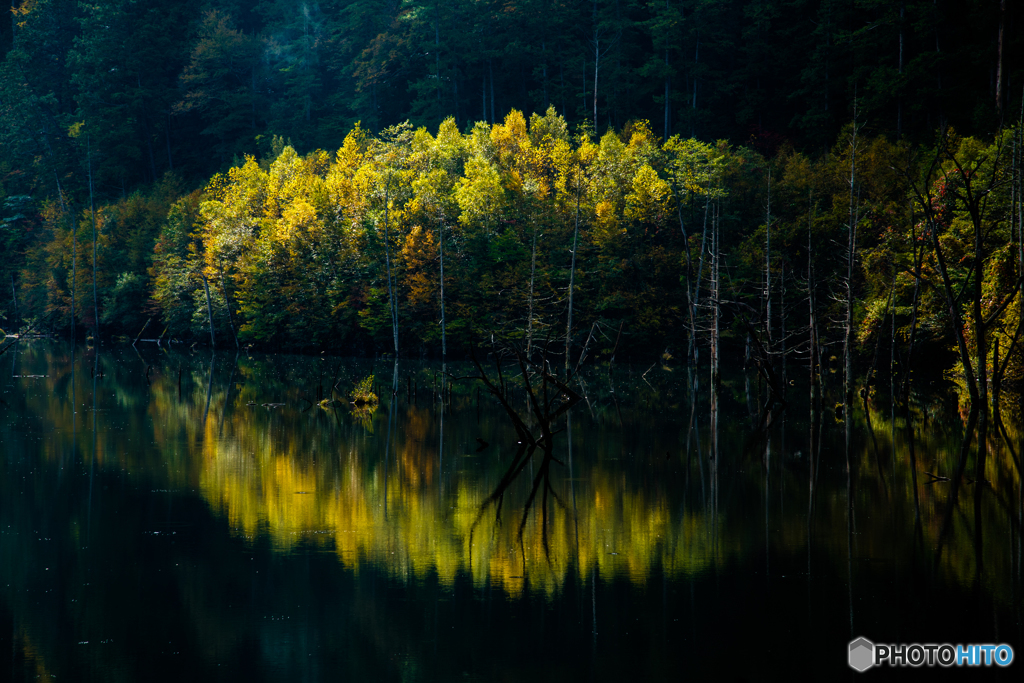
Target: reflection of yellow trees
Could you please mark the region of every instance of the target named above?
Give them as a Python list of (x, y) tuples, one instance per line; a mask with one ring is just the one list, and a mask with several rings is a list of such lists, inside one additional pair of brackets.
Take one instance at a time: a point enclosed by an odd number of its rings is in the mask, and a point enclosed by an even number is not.
[(34, 679), (44, 681), (56, 680), (56, 676), (51, 675), (46, 665), (43, 654), (31, 639), (30, 635), (26, 629), (21, 629), (16, 634), (16, 644), (20, 646), (20, 650), (27, 661), (32, 664), (34, 671)]
[(267, 533), (276, 549), (283, 551), (310, 544), (334, 551), (343, 563), (357, 570), (365, 562), (375, 563), (404, 578), (422, 578), (433, 571), (444, 584), (451, 584), (459, 573), (469, 573), (479, 585), (488, 579), (516, 594), (526, 582), (554, 593), (573, 570), (585, 578), (595, 570), (603, 575), (623, 575), (642, 584), (657, 565), (670, 574), (696, 573), (725, 554), (739, 554), (739, 544), (713, 540), (707, 519), (700, 513), (674, 514), (663, 493), (624, 486), (622, 477), (596, 465), (576, 487), (575, 511), (567, 482), (560, 483), (560, 502), (548, 501), (545, 535), (539, 509), (531, 510), (521, 544), (517, 534), (528, 478), (522, 480), (508, 494), (500, 521), (493, 507), (479, 513), (491, 489), (468, 473), (447, 486), (439, 476), (436, 442), (428, 442), (429, 421), (426, 411), (411, 409), (400, 417), (402, 437), (394, 436), (388, 461), (369, 461), (355, 444), (338, 455), (316, 459), (262, 439), (249, 430), (241, 430), (230, 438), (204, 439), (200, 489), (213, 508), (226, 516), (235, 532), (248, 538)]
[[(563, 467), (555, 467), (552, 482), (561, 502), (547, 501), (546, 540), (536, 502), (519, 541), (517, 532), (530, 482), (529, 470), (508, 490), (499, 522), (493, 506), (478, 514), (509, 460), (498, 456), (498, 437), (486, 452), (472, 456), (470, 434), (512, 434), (500, 417), (484, 412), (479, 426), (457, 409), (447, 416), (443, 468), (439, 450), (439, 422), (428, 398), (417, 407), (395, 398), (372, 414), (370, 428), (360, 424), (342, 404), (321, 408), (302, 401), (324, 361), (275, 365), (270, 361), (218, 356), (212, 365), (210, 356), (172, 354), (147, 377), (138, 357), (106, 351), (100, 357), (94, 399), (91, 355), (80, 359), (73, 383), (60, 347), (23, 346), (14, 374), (41, 376), (12, 380), (20, 390), (4, 394), (12, 411), (23, 411), (49, 432), (46, 439), (18, 445), (50, 465), (94, 460), (98, 468), (121, 469), (155, 489), (197, 489), (240, 537), (267, 537), (280, 552), (310, 546), (331, 553), (356, 570), (368, 563), (390, 568), (397, 578), (417, 578), (434, 573), (446, 584), (465, 573), (479, 585), (488, 580), (515, 594), (529, 584), (553, 593), (575, 576), (620, 575), (640, 584), (658, 567), (669, 575), (688, 575), (759, 549), (763, 541), (736, 512), (751, 509), (734, 503), (720, 509), (716, 522), (701, 498), (680, 505), (680, 491), (603, 459), (623, 451), (614, 418), (576, 425), (577, 458), (572, 482)], [(914, 537), (914, 492), (906, 418), (869, 403), (870, 433), (860, 406), (855, 412), (858, 428), (852, 455), (857, 534), (853, 546), (856, 557), (891, 558), (900, 540)], [(1017, 501), (1021, 433), (1018, 415), (1006, 415), (1006, 440), (995, 424), (990, 431), (984, 478), (990, 483), (980, 502), (982, 544), (975, 544), (975, 486), (965, 480), (938, 559), (940, 570), (962, 585), (987, 580), (997, 596), (1013, 595), (1007, 572), (997, 570), (1012, 561), (1005, 543)], [(949, 509), (951, 482), (929, 484), (925, 472), (952, 477), (957, 470), (963, 426), (947, 418), (956, 406), (914, 402), (911, 417), (917, 463), (917, 495), (924, 547), (938, 548)], [(814, 533), (812, 543), (840, 562), (847, 558), (845, 491), (823, 478), (815, 500), (813, 526), (833, 533)], [(807, 517), (793, 512), (807, 501), (802, 499), (772, 523), (772, 546), (793, 549), (807, 546)], [(760, 472), (730, 472), (727, 485), (734, 491), (760, 491)], [(806, 470), (782, 470), (785, 491), (806, 490)], [(368, 375), (371, 369), (361, 364), (342, 371), (349, 382)], [(626, 416), (649, 432), (660, 427), (649, 415)], [(966, 473), (972, 478), (976, 443), (972, 443)], [(690, 489), (693, 497), (702, 496), (703, 483)], [(423, 373), (419, 386), (431, 386), (429, 373)], [(741, 457), (725, 448), (722, 459)], [(831, 457), (827, 445), (819, 464)]]

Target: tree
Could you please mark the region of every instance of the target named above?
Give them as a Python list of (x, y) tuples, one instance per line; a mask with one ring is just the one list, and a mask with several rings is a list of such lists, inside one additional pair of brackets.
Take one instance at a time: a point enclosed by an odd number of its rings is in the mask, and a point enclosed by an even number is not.
[(245, 149), (245, 143), (256, 135), (259, 103), (256, 82), (263, 46), (260, 40), (235, 28), (231, 17), (216, 10), (210, 10), (203, 15), (195, 44), (191, 51), (189, 62), (181, 73), (180, 82), (185, 93), (183, 98), (175, 104), (175, 112), (182, 114), (195, 111), (204, 123), (201, 133), (216, 140), (214, 147), (223, 165), (237, 152)]

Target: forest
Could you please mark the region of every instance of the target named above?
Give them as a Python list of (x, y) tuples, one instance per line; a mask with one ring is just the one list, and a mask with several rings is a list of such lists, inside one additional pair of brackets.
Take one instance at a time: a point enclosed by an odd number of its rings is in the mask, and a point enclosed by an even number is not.
[(718, 364), (724, 346), (733, 361), (756, 362), (781, 389), (786, 380), (770, 371), (780, 357), (871, 379), (883, 372), (905, 377), (922, 353), (943, 359), (975, 400), (1024, 379), (1021, 118), (1024, 107), (1024, 11), (1006, 0), (753, 0), (450, 1), (372, 0), (304, 2), (12, 0), (11, 21), (0, 23), (0, 325), (6, 330), (105, 340), (161, 339), (234, 348), (423, 356), (461, 355), (498, 338), (561, 356), (567, 369), (598, 358)]

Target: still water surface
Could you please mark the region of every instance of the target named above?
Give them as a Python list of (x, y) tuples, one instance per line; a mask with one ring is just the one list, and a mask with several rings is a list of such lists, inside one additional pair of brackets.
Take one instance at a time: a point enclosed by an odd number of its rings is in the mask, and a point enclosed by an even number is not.
[[(859, 635), (877, 642), (1011, 643), (1022, 658), (1021, 496), (1016, 465), (1024, 432), (1005, 414), (1006, 432), (991, 435), (985, 485), (933, 479), (953, 476), (961, 459), (964, 422), (954, 396), (940, 385), (912, 399), (909, 418), (881, 395), (854, 411), (849, 434), (830, 408), (813, 427), (805, 391), (797, 381), (788, 409), (774, 412), (764, 438), (757, 438), (759, 391), (757, 375), (730, 374), (722, 386), (716, 428), (702, 371), (695, 394), (686, 368), (594, 368), (572, 386), (585, 398), (557, 420), (546, 484), (538, 451), (498, 502), (489, 501), (517, 453), (517, 437), (504, 410), (479, 382), (461, 379), (439, 398), (439, 364), (377, 361), (120, 348), (86, 349), (45, 342), (23, 342), (0, 360), (0, 677), (18, 681), (559, 681), (792, 680), (800, 671), (818, 680), (855, 679), (846, 662), (846, 644)], [(347, 403), (317, 404), (335, 382), (343, 394), (370, 373), (387, 389), (378, 410), (355, 410)], [(896, 672), (1020, 681), (1020, 660), (1005, 670)], [(508, 401), (527, 417), (526, 394), (518, 384)], [(474, 374), (472, 365), (448, 365), (453, 376)], [(534, 480), (541, 485), (523, 521)]]

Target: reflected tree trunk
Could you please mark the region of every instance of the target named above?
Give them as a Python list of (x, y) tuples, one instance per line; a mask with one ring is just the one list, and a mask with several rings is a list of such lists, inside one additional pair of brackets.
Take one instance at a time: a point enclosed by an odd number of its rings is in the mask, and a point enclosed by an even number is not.
[(208, 377), (206, 399), (202, 423), (204, 434), (212, 395), (213, 377), (216, 357), (215, 352), (211, 352), (209, 373)]
[(954, 514), (957, 508), (959, 493), (963, 480), (975, 428), (979, 423), (979, 413), (983, 411), (973, 404), (964, 430), (964, 434), (959, 453), (956, 474), (952, 477), (951, 489), (939, 534), (935, 555), (935, 564), (939, 563), (945, 543), (952, 529)]
[(386, 438), (384, 479), (383, 496), (383, 507), (384, 519), (387, 520), (388, 516), (388, 482), (390, 451), (390, 444), (392, 432), (392, 427), (397, 409), (395, 398), (398, 394), (398, 359), (396, 354), (393, 367), (392, 390), (391, 398), (388, 404), (388, 424)]

